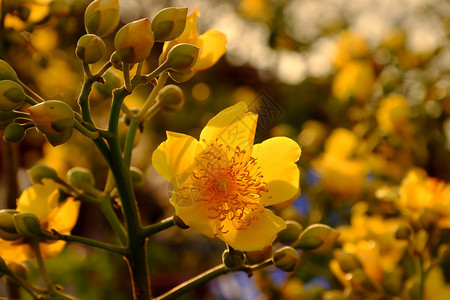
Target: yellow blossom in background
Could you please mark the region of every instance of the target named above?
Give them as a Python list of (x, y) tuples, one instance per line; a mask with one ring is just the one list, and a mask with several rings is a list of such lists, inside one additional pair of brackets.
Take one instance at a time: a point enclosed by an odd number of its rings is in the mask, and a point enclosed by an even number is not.
[(424, 285), (424, 300), (445, 300), (450, 299), (450, 284), (446, 282), (442, 268), (437, 266), (430, 269), (427, 274)]
[(408, 173), (401, 183), (399, 191), (400, 195), (398, 202), (400, 210), (406, 215), (413, 217), (414, 219), (418, 219), (419, 215), (424, 209), (428, 209), (437, 214), (437, 225), (441, 228), (450, 228), (450, 184), (437, 179), (428, 177), (425, 171), (421, 169), (414, 169)]
[(331, 134), (325, 143), (325, 152), (320, 156), (312, 161), (312, 167), (318, 172), (321, 177), (321, 182), (326, 190), (340, 196), (354, 196), (360, 194), (364, 188), (366, 183), (366, 177), (369, 171), (367, 164), (361, 159), (352, 157), (357, 146), (358, 140), (354, 133), (344, 128), (336, 128)]
[(200, 15), (200, 13), (196, 7), (187, 17), (185, 30), (183, 32), (179, 37), (174, 40), (165, 43), (163, 49), (163, 56), (167, 55), (170, 49), (176, 45), (182, 43), (186, 43), (191, 44), (199, 48), (198, 58), (192, 69), (194, 73), (211, 67), (222, 57), (226, 50), (226, 35), (214, 29), (209, 30), (201, 35), (198, 32), (197, 19)]
[(168, 139), (155, 150), (152, 158), (153, 164), (157, 171), (175, 187), (170, 202), (175, 208), (175, 213), (190, 227), (209, 237), (216, 236), (235, 249), (246, 251), (260, 250), (272, 242), (276, 234), (286, 227), (285, 221), (271, 212), (264, 207), (284, 202), (296, 196), (299, 191), (299, 170), (295, 163), (301, 154), (300, 146), (292, 140), (284, 137), (271, 138), (259, 144), (253, 145), (258, 115), (247, 111), (247, 105), (241, 102), (222, 111), (210, 120), (201, 133), (199, 142), (191, 136), (167, 131)]
[(260, 20), (264, 20), (269, 18), (273, 16), (270, 0), (242, 0), (239, 6), (239, 11), (241, 12), (244, 17), (251, 19)]
[(30, 38), (30, 42), (33, 47), (37, 50), (39, 51), (46, 52), (56, 48), (59, 44), (58, 38), (58, 34), (56, 30), (52, 28), (48, 27), (43, 27), (45, 28), (39, 28), (34, 30)]
[(349, 31), (343, 31), (339, 36), (336, 42), (336, 52), (334, 58), (334, 63), (335, 67), (339, 69), (343, 67), (350, 62), (356, 59), (362, 59), (367, 57), (370, 53), (369, 48), (365, 39), (355, 32)]
[(345, 65), (335, 76), (332, 85), (332, 95), (342, 102), (344, 102), (353, 99), (360, 103), (366, 101), (372, 93), (373, 86), (375, 79), (374, 71), (370, 63), (363, 61), (352, 61)]
[[(60, 194), (55, 183), (49, 179), (44, 179), (42, 184), (35, 184), (23, 191), (17, 202), (17, 206), (16, 210), (20, 212), (30, 212), (37, 216), (43, 229), (49, 230), (53, 229), (62, 234), (69, 234), (75, 225), (78, 217), (80, 202), (71, 197), (67, 198), (64, 202), (60, 202)], [(31, 248), (28, 244), (24, 244), (21, 240), (15, 241), (7, 241), (0, 239), (0, 255), (7, 263), (12, 262), (19, 262), (29, 260), (35, 257)], [(39, 245), (44, 258), (49, 258), (58, 254), (64, 248), (66, 241), (57, 241), (55, 242), (41, 242)]]
[(22, 31), (26, 28), (27, 24), (39, 22), (43, 19), (48, 15), (50, 11), (50, 7), (49, 5), (51, 1), (46, 0), (37, 2), (27, 0), (29, 1), (23, 1), (23, 5), (31, 11), (26, 21), (21, 20), (18, 15), (10, 14), (9, 13), (5, 15), (4, 24), (4, 28), (12, 28), (18, 32)]
[(405, 97), (401, 95), (393, 95), (382, 99), (380, 102), (379, 107), (376, 114), (376, 117), (380, 130), (386, 133), (403, 132), (407, 129), (408, 125), (409, 117), (411, 113), (411, 110)]

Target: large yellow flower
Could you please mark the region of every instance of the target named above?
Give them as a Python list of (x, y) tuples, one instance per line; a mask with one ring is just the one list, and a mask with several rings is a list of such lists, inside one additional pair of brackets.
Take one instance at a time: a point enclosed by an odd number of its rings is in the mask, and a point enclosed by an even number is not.
[[(55, 230), (62, 234), (69, 234), (75, 225), (78, 217), (80, 202), (70, 197), (64, 202), (59, 202), (60, 194), (55, 183), (44, 178), (43, 184), (36, 184), (24, 190), (17, 202), (17, 206), (16, 210), (20, 212), (30, 212), (36, 215), (41, 223), (41, 227), (48, 230)], [(22, 240), (14, 241), (7, 241), (0, 239), (0, 255), (7, 263), (12, 262), (19, 262), (29, 260), (35, 257), (31, 247)], [(55, 256), (62, 250), (66, 242), (62, 241), (54, 242), (41, 242), (40, 247), (43, 257), (48, 258)]]
[(164, 44), (163, 51), (163, 55), (167, 55), (168, 51), (177, 44), (184, 43), (191, 44), (199, 48), (198, 58), (192, 69), (195, 73), (196, 72), (209, 68), (219, 60), (226, 51), (226, 35), (214, 29), (209, 30), (201, 35), (198, 34), (197, 18), (201, 15), (196, 7), (187, 17), (186, 26), (182, 34), (177, 38)]
[(245, 103), (241, 102), (224, 110), (210, 120), (200, 135), (200, 142), (191, 136), (167, 131), (167, 139), (153, 152), (153, 164), (157, 171), (175, 187), (170, 201), (175, 208), (175, 213), (190, 227), (209, 237), (217, 237), (236, 249), (244, 251), (260, 250), (271, 243), (276, 234), (286, 227), (284, 220), (269, 211), (265, 207), (289, 200), (299, 193), (299, 170), (295, 163), (301, 154), (300, 146), (291, 139), (284, 137), (271, 138), (259, 144), (253, 145), (257, 119), (257, 115), (248, 111)]

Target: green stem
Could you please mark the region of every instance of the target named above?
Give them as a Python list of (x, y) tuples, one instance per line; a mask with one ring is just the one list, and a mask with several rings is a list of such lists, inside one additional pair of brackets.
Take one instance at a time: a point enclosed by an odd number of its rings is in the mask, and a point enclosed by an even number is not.
[(142, 229), (141, 233), (140, 233), (142, 237), (148, 237), (153, 235), (161, 231), (169, 228), (175, 225), (173, 218), (174, 217), (170, 217), (168, 218), (163, 220), (158, 223), (147, 226)]
[(108, 61), (95, 75), (94, 77), (100, 77), (104, 75), (112, 65), (111, 61)]
[(127, 261), (129, 266), (133, 287), (134, 299), (151, 299), (149, 278), (148, 274), (146, 256), (146, 240), (139, 237), (138, 233), (141, 229), (141, 225), (139, 217), (137, 205), (132, 185), (128, 167), (123, 159), (118, 136), (118, 124), (121, 107), (124, 99), (130, 93), (124, 88), (114, 90), (108, 130), (111, 132), (112, 136), (108, 141), (112, 157), (111, 168), (121, 202), (128, 233), (128, 250)]
[(32, 106), (36, 105), (41, 102), (36, 101), (36, 100), (28, 95), (25, 95), (25, 102), (31, 105)]
[(162, 107), (162, 103), (161, 101), (157, 101), (153, 103), (153, 104), (144, 116), (143, 115), (142, 121), (148, 120), (152, 118), (158, 112), (159, 112)]
[(53, 230), (51, 236), (47, 235), (46, 236), (47, 239), (60, 240), (70, 242), (75, 242), (96, 248), (104, 250), (109, 252), (114, 253), (121, 255), (125, 255), (126, 253), (126, 249), (121, 247), (119, 247), (105, 243), (79, 236), (71, 235), (65, 235), (61, 234), (54, 230)]
[(130, 65), (127, 63), (123, 63), (123, 72), (125, 87), (126, 90), (131, 93), (132, 89), (131, 81), (130, 76)]
[(84, 135), (89, 138), (94, 139), (98, 138), (100, 135), (99, 131), (92, 131), (83, 126), (81, 123), (76, 120), (75, 120), (74, 124), (74, 128)]
[(137, 115), (137, 116), (141, 122), (145, 119), (143, 118), (154, 102), (158, 94), (165, 84), (168, 78), (168, 74), (167, 73), (163, 73), (160, 77), (157, 84), (153, 89), (144, 103), (144, 104), (140, 110)]
[(38, 296), (33, 289), (33, 287), (27, 282), (15, 274), (14, 272), (10, 271), (5, 274), (10, 277), (14, 282), (20, 286), (34, 298), (32, 299), (38, 299)]
[(45, 102), (45, 100), (35, 92), (29, 88), (29, 87), (19, 80), (18, 81), (19, 84), (26, 92), (27, 93), (33, 97), (35, 97), (32, 99), (36, 100), (36, 103), (41, 102)]
[(126, 137), (124, 147), (124, 151), (123, 155), (125, 164), (129, 167), (131, 162), (132, 153), (133, 145), (134, 147), (135, 136), (139, 126), (139, 119), (136, 117), (132, 117), (130, 121), (129, 129)]
[(33, 239), (30, 241), (30, 245), (36, 257), (36, 258), (41, 275), (49, 291), (54, 292), (55, 292), (53, 284), (47, 272), (40, 249), (39, 240), (37, 239)]
[(83, 62), (83, 68), (86, 75), (88, 79), (92, 79), (93, 77), (90, 67), (88, 63)]
[(104, 215), (119, 238), (120, 242), (121, 240), (122, 245), (126, 245), (127, 243), (127, 238), (125, 230), (122, 225), (113, 209), (112, 205), (111, 204), (111, 199), (107, 194), (103, 194), (101, 198), (100, 197), (101, 200), (100, 207)]
[(142, 72), (143, 64), (144, 66), (144, 61), (142, 61), (138, 63), (136, 70), (136, 74), (134, 75), (139, 76), (140, 76)]

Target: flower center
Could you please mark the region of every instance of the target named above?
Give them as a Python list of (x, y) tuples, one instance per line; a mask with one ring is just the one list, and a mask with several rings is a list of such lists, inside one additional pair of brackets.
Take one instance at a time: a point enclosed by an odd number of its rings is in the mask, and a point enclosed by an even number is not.
[(219, 143), (217, 138), (200, 157), (198, 161), (197, 170), (192, 172), (192, 177), (199, 193), (199, 197), (195, 201), (206, 201), (209, 205), (208, 212), (209, 210), (208, 218), (216, 220), (215, 227), (223, 233), (229, 232), (224, 227), (224, 222), (229, 219), (237, 230), (247, 228), (252, 222), (258, 218), (253, 212), (264, 212), (264, 207), (258, 203), (262, 195), (268, 191), (267, 184), (262, 181), (263, 177), (260, 172), (260, 168), (256, 163), (256, 159), (245, 155), (246, 151), (237, 147), (234, 149)]

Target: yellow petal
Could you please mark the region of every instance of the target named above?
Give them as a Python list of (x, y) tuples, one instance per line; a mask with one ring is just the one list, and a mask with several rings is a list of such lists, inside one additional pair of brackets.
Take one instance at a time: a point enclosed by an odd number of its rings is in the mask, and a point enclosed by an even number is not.
[(194, 72), (195, 72), (209, 68), (213, 65), (222, 57), (226, 50), (226, 35), (214, 29), (212, 29), (203, 34), (199, 36), (194, 45), (199, 48), (199, 52), (197, 60), (193, 68)]
[(186, 21), (186, 25), (184, 30), (182, 34), (176, 39), (177, 43), (194, 43), (194, 42), (198, 37), (198, 29), (197, 18), (200, 17), (200, 13), (198, 9), (199, 8), (194, 8), (192, 12), (188, 14)]
[(43, 258), (48, 259), (46, 258), (51, 258), (57, 255), (62, 251), (66, 244), (66, 242), (64, 241), (55, 241), (57, 242), (52, 242), (48, 243), (42, 242), (39, 244)]
[(17, 263), (35, 258), (28, 244), (18, 244), (0, 239), (0, 256), (4, 259), (7, 264), (13, 262)]
[(206, 142), (206, 144), (210, 144), (216, 141), (233, 149), (237, 147), (250, 153), (253, 146), (253, 142), (255, 134), (257, 122), (257, 115), (247, 111), (247, 106), (243, 101), (236, 104), (219, 112), (216, 116), (211, 119), (202, 131), (200, 135), (200, 140)]
[(79, 201), (75, 201), (73, 197), (69, 197), (64, 203), (52, 211), (48, 218), (48, 225), (47, 229), (54, 229), (62, 234), (69, 234), (77, 222), (79, 210), (81, 202)]
[(253, 220), (247, 228), (237, 230), (231, 220), (226, 219), (224, 223), (223, 234), (220, 230), (217, 234), (217, 237), (235, 249), (243, 251), (254, 251), (261, 250), (266, 246), (272, 243), (277, 233), (286, 228), (285, 220), (273, 214), (273, 213), (265, 208), (263, 212), (254, 212), (248, 215), (251, 216), (256, 216), (258, 219)]
[(35, 184), (28, 188), (23, 191), (17, 203), (17, 211), (24, 212), (30, 212), (36, 215), (40, 221), (42, 223), (46, 222), (48, 217), (51, 212), (58, 204), (59, 192), (56, 185), (53, 181), (44, 179), (42, 184)]
[(160, 145), (153, 153), (152, 158), (153, 165), (158, 172), (167, 180), (176, 186), (180, 186), (186, 179), (190, 177), (193, 166), (196, 163), (195, 158), (202, 149), (198, 141), (194, 138), (190, 136), (173, 132), (167, 132), (167, 140)]
[(297, 195), (299, 188), (299, 184), (300, 172), (296, 164), (301, 154), (301, 150), (298, 144), (289, 138), (283, 137), (275, 137), (264, 141), (260, 144), (254, 145), (252, 155), (255, 158), (263, 177), (262, 180), (267, 183), (268, 192), (262, 195), (262, 198), (259, 203), (266, 206), (283, 202), (288, 200)]

